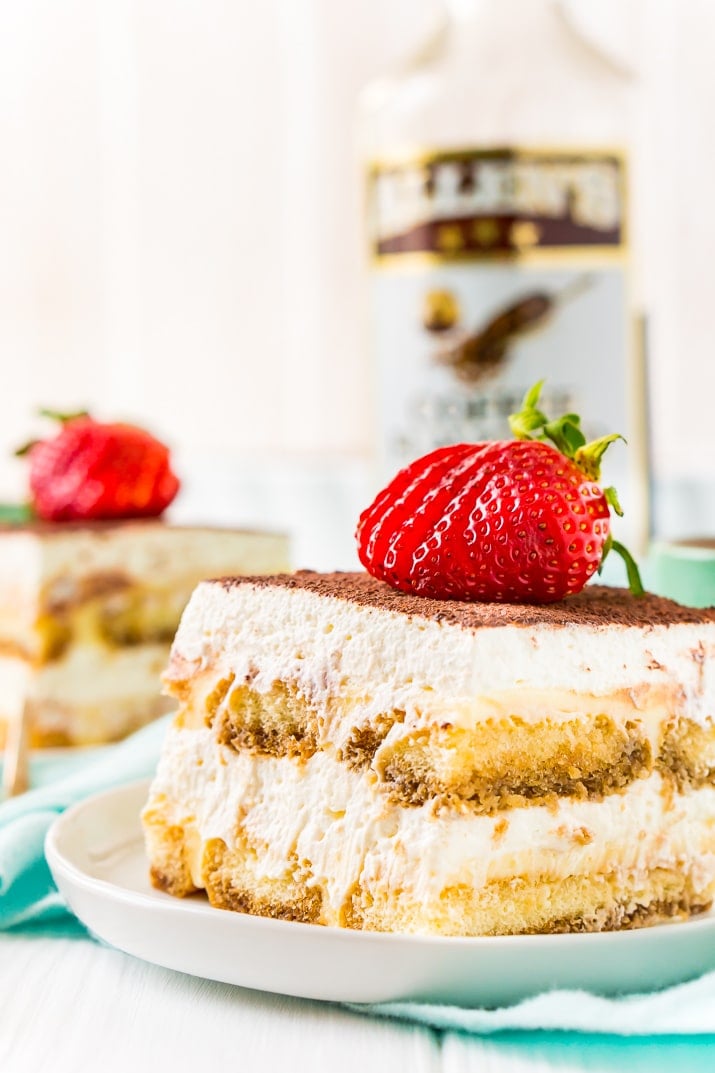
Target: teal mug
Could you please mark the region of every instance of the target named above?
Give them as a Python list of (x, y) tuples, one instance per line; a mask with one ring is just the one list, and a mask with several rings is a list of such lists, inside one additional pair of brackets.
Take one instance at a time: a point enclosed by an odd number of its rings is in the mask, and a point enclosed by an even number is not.
[(648, 559), (648, 587), (657, 594), (669, 597), (685, 605), (696, 607), (706, 607), (715, 606), (715, 537), (656, 543), (651, 547)]

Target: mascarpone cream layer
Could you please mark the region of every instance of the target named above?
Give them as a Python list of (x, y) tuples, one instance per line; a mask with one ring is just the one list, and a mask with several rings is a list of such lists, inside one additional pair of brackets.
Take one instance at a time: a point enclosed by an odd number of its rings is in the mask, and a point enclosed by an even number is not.
[[(257, 692), (268, 692), (275, 680), (295, 683), (307, 700), (321, 710), (326, 738), (339, 746), (350, 728), (397, 708), (405, 712), (403, 731), (434, 725), (447, 718), (455, 726), (471, 727), (478, 721), (515, 716), (534, 723), (547, 718), (559, 722), (579, 716), (610, 715), (618, 725), (633, 719), (641, 721), (646, 736), (656, 744), (663, 721), (675, 715), (706, 724), (715, 712), (715, 654), (715, 624), (672, 624), (668, 626), (563, 627), (554, 625), (485, 627), (469, 630), (454, 624), (365, 606), (282, 586), (255, 586), (248, 582), (229, 588), (208, 582), (199, 585), (186, 609), (174, 643), (167, 682), (205, 673), (213, 680), (233, 674), (237, 682), (248, 681)], [(349, 722), (343, 716), (344, 704), (351, 710)]]
[(67, 737), (74, 743), (85, 743), (112, 741), (124, 736), (148, 720), (168, 710), (171, 705), (160, 696), (160, 674), (167, 658), (167, 645), (151, 644), (113, 650), (97, 646), (72, 646), (62, 660), (35, 669), (25, 660), (13, 657), (0, 657), (0, 721), (9, 722), (20, 717), (26, 704), (31, 712), (34, 730), (43, 735)]
[[(355, 773), (322, 752), (304, 763), (234, 752), (216, 742), (210, 731), (173, 727), (168, 732), (146, 810), (157, 809), (166, 822), (199, 834), (201, 841), (217, 838), (234, 847), (240, 815), (241, 833), (255, 849), (257, 875), (277, 879), (293, 872), (296, 860), (307, 863), (314, 883), (322, 888), (326, 913), (336, 920), (357, 882), (366, 890), (394, 892), (416, 900), (436, 899), (445, 888), (464, 883), (477, 889), (494, 880), (528, 875), (550, 879), (590, 873), (643, 873), (656, 867), (679, 868), (692, 875), (697, 888), (704, 888), (715, 876), (715, 790), (709, 787), (683, 794), (672, 793), (657, 774), (635, 782), (624, 793), (610, 795), (600, 802), (562, 800), (556, 809), (534, 806), (487, 817), (435, 811), (431, 804), (405, 809), (386, 800), (367, 773)], [(192, 864), (194, 885), (202, 886), (199, 846)]]
[(63, 706), (95, 705), (109, 702), (119, 697), (141, 697), (160, 694), (160, 675), (166, 661), (168, 645), (160, 644), (147, 644), (115, 649), (97, 645), (72, 645), (61, 659), (38, 668), (17, 657), (0, 657), (0, 716), (5, 718), (20, 710), (25, 700), (38, 704), (53, 703)]
[(280, 534), (201, 528), (175, 527), (159, 522), (122, 523), (102, 528), (53, 527), (51, 531), (27, 529), (10, 530), (0, 533), (0, 639), (28, 643), (39, 611), (46, 605), (69, 603), (80, 593), (82, 579), (98, 575), (119, 575), (132, 584), (152, 589), (170, 586), (180, 580), (188, 592), (203, 578), (237, 574), (271, 573), (288, 569), (288, 539)]

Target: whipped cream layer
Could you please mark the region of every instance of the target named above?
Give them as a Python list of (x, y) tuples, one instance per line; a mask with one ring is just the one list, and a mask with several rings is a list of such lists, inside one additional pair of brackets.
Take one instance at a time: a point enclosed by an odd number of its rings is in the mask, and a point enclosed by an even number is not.
[(394, 595), (381, 606), (369, 606), (347, 596), (318, 594), (301, 587), (299, 574), (295, 587), (269, 578), (256, 585), (248, 579), (233, 583), (209, 582), (199, 585), (183, 615), (166, 680), (179, 691), (186, 680), (205, 674), (212, 679), (231, 676), (260, 692), (268, 692), (275, 681), (294, 683), (308, 702), (321, 712), (323, 740), (339, 747), (352, 729), (395, 709), (406, 713), (395, 733), (401, 735), (448, 720), (452, 726), (471, 728), (478, 722), (515, 716), (527, 722), (563, 722), (578, 716), (609, 715), (618, 727), (635, 720), (655, 745), (665, 720), (682, 717), (707, 725), (715, 711), (715, 620), (685, 621), (627, 624), (585, 621), (566, 624), (552, 621), (548, 609), (531, 609), (528, 625), (519, 621), (518, 609), (502, 608), (498, 625), (485, 610), (483, 620), (468, 625), (442, 615), (414, 612), (419, 601), (410, 601), (405, 612), (393, 609)]
[(161, 712), (169, 709), (169, 702), (161, 699), (159, 689), (160, 675), (167, 656), (167, 645), (151, 644), (114, 649), (88, 644), (73, 646), (62, 659), (35, 669), (25, 660), (15, 657), (0, 657), (0, 723), (19, 718), (26, 705), (30, 712), (33, 731), (36, 735), (59, 735), (77, 743), (115, 740)]
[(31, 650), (37, 614), (80, 603), (95, 580), (107, 587), (137, 586), (149, 589), (181, 585), (187, 596), (200, 579), (238, 573), (252, 574), (288, 568), (288, 539), (280, 534), (195, 527), (174, 527), (158, 520), (114, 523), (38, 525), (0, 530), (0, 643), (10, 642)]
[(715, 789), (708, 787), (679, 794), (656, 773), (599, 802), (562, 799), (556, 808), (536, 806), (489, 817), (436, 810), (431, 804), (405, 809), (388, 802), (367, 773), (355, 773), (323, 751), (304, 763), (236, 752), (218, 744), (209, 730), (172, 727), (168, 732), (145, 814), (159, 813), (166, 824), (184, 828), (187, 847), (193, 847), (191, 865), (194, 885), (202, 888), (201, 843), (220, 838), (230, 849), (240, 837), (255, 850), (256, 875), (277, 879), (290, 874), (300, 860), (323, 892), (325, 923), (337, 923), (356, 884), (366, 891), (395, 892), (416, 902), (437, 900), (444, 889), (464, 884), (478, 890), (491, 882), (516, 876), (550, 881), (571, 876), (620, 873), (637, 877), (657, 868), (674, 868), (693, 877), (694, 886), (704, 890), (715, 878)]

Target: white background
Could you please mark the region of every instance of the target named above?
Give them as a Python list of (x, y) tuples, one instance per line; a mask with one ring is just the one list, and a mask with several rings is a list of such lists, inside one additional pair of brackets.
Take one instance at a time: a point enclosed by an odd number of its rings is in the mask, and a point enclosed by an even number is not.
[[(359, 166), (353, 125), (358, 88), (408, 54), (426, 35), (438, 10), (438, 0), (27, 0), (0, 0), (0, 354), (3, 378), (0, 431), (0, 494), (19, 492), (22, 472), (5, 458), (32, 431), (35, 406), (88, 404), (104, 417), (125, 416), (147, 423), (178, 447), (189, 493), (184, 508), (226, 520), (290, 521), (290, 509), (273, 501), (259, 504), (245, 488), (252, 474), (261, 489), (266, 461), (289, 457), (282, 478), (296, 488), (323, 462), (350, 501), (371, 446), (370, 364), (363, 293)], [(599, 5), (575, 2), (587, 27), (638, 69), (640, 89), (635, 199), (639, 263), (638, 297), (650, 314), (654, 440), (660, 478), (708, 482), (715, 443), (715, 323), (712, 277), (715, 225), (712, 204), (715, 5), (707, 0), (605, 0)], [(694, 524), (708, 514), (702, 502), (688, 501)]]

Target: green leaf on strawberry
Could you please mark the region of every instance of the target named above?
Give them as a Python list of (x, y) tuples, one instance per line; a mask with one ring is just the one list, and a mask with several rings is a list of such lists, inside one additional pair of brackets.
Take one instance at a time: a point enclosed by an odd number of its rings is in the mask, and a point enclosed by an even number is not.
[[(626, 443), (625, 437), (617, 433), (608, 434), (588, 443), (580, 428), (580, 416), (569, 414), (550, 422), (545, 419), (541, 424), (536, 423), (536, 415), (543, 416), (537, 408), (544, 380), (540, 380), (525, 395), (520, 412), (509, 417), (510, 428), (517, 439), (529, 439), (550, 440), (565, 457), (572, 459), (587, 477), (594, 482), (599, 481), (603, 456), (612, 443), (620, 440)], [(606, 544), (599, 569), (599, 573), (610, 550), (614, 550), (624, 560), (630, 590), (635, 595), (642, 595), (644, 591), (638, 567), (633, 557), (623, 544), (611, 539)], [(610, 486), (602, 490), (606, 501), (620, 518), (624, 514), (615, 488)]]
[(75, 411), (60, 411), (45, 407), (38, 409), (39, 416), (45, 417), (57, 421), (62, 424), (81, 418), (89, 418), (89, 411), (82, 409)]

